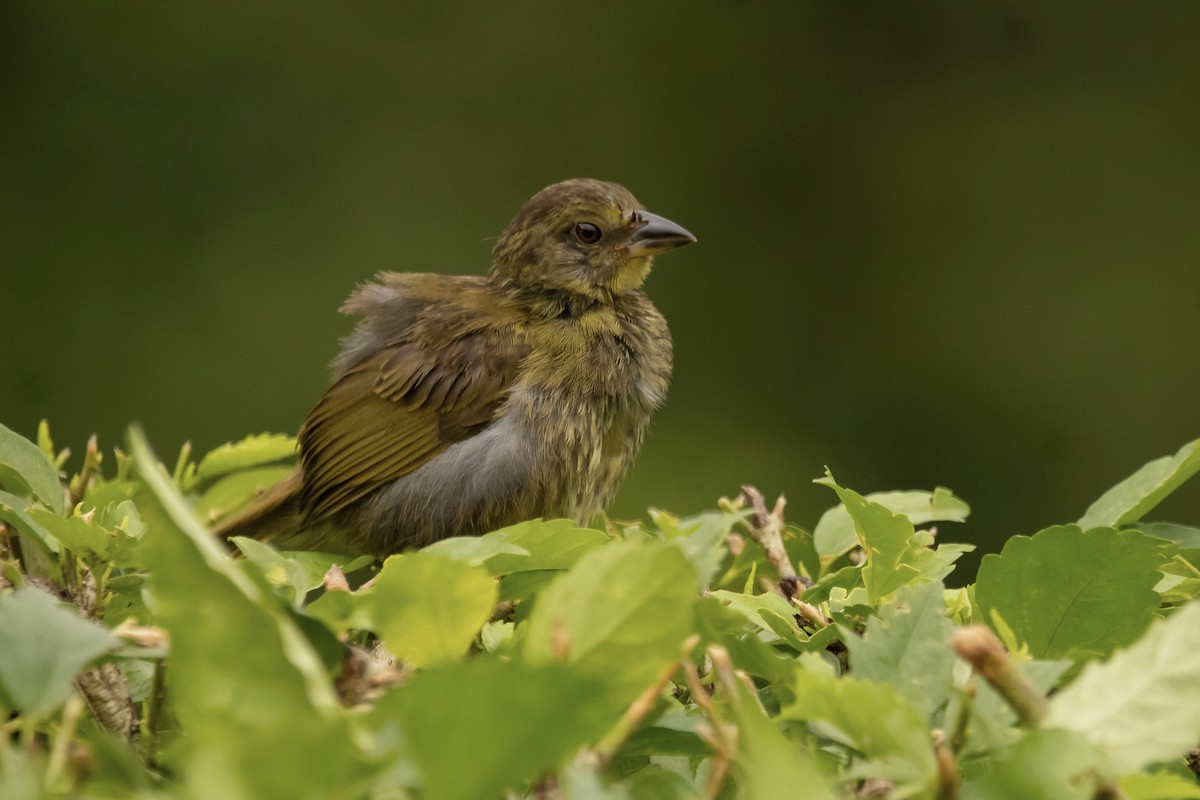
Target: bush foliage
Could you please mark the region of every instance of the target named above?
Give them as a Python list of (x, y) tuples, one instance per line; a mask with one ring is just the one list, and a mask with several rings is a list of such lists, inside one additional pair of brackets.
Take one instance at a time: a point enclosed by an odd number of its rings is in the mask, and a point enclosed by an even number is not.
[(1012, 538), (1000, 554), (986, 556), (974, 585), (950, 590), (942, 584), (967, 546), (937, 542), (935, 527), (965, 520), (969, 507), (946, 489), (862, 495), (824, 476), (834, 506), (809, 531), (789, 524), (750, 487), (715, 510), (681, 518), (651, 510), (650, 521), (581, 528), (562, 520), (532, 521), (476, 538), (454, 538), (382, 561), (333, 553), (285, 552), (245, 539), (233, 558), (207, 527), (289, 471), (295, 442), (282, 436), (255, 436), (193, 460), (186, 447), (171, 470), (160, 464), (136, 428), (110, 467), (90, 442), (79, 472), (63, 480), (67, 454), (56, 452), (44, 425), (35, 444), (0, 426), (0, 757), (0, 797), (179, 798), (679, 798), (1200, 798), (1194, 768), (1200, 724), (1200, 529), (1142, 519), (1162, 499), (1200, 469), (1200, 440), (1149, 464), (1104, 494), (1075, 522)]

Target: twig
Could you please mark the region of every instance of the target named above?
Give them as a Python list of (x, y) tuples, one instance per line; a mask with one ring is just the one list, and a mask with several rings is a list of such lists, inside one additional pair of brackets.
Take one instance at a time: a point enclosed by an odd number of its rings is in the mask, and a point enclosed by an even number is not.
[(955, 755), (943, 731), (935, 730), (933, 740), (934, 750), (938, 779), (938, 791), (936, 796), (937, 800), (957, 800), (960, 777)]
[(343, 571), (339, 565), (334, 562), (329, 568), (323, 577), (323, 588), (327, 591), (350, 591), (350, 587)]
[(719, 795), (730, 767), (737, 754), (737, 728), (722, 719), (703, 684), (696, 666), (689, 660), (685, 659), (682, 663), (683, 672), (693, 700), (706, 718), (697, 722), (696, 733), (713, 751), (704, 797), (711, 800)]
[(816, 629), (827, 627), (832, 621), (822, 613), (819, 608), (796, 598), (791, 601), (793, 606), (805, 620), (812, 624)]
[(68, 509), (73, 509), (83, 498), (92, 479), (98, 472), (102, 459), (102, 455), (99, 450), (97, 436), (93, 433), (89, 438), (85, 449), (84, 462), (78, 474), (70, 483), (67, 495), (67, 503)]
[(54, 787), (61, 775), (66, 764), (68, 752), (75, 730), (84, 710), (84, 703), (80, 695), (71, 695), (64, 704), (61, 723), (54, 737), (50, 754), (44, 776), (44, 787), (48, 790), (53, 791)]
[(962, 691), (962, 695), (953, 724), (948, 737), (948, 743), (952, 751), (956, 755), (961, 752), (966, 743), (970, 719), (977, 691), (973, 679)]
[(156, 659), (154, 663), (150, 693), (145, 702), (145, 708), (143, 717), (141, 721), (141, 747), (143, 759), (147, 765), (156, 765), (156, 760), (161, 711), (165, 695), (165, 672), (167, 668), (164, 659)]
[(183, 477), (192, 452), (192, 445), (190, 440), (184, 442), (179, 453), (175, 467), (172, 474), (172, 479), (178, 487)]
[(1016, 712), (1022, 723), (1029, 727), (1036, 727), (1044, 717), (1047, 709), (1047, 699), (1020, 673), (997, 637), (988, 629), (982, 626), (976, 625), (958, 629), (950, 641), (957, 654), (971, 665), (1004, 699)]
[(736, 683), (741, 683), (758, 704), (759, 711), (765, 716), (769, 715), (758, 699), (757, 690), (749, 676), (743, 671), (735, 669), (728, 651), (724, 647), (717, 645), (711, 645), (706, 649), (718, 679), (735, 703), (737, 701), (737, 688)]
[(779, 577), (779, 585), (784, 595), (789, 601), (800, 594), (805, 581), (798, 576), (790, 561), (783, 543), (782, 534), (784, 527), (783, 514), (786, 503), (785, 497), (781, 495), (770, 512), (766, 510), (765, 500), (761, 492), (751, 485), (743, 485), (740, 490), (749, 503), (753, 512), (749, 520), (749, 535), (760, 546)]
[[(610, 761), (621, 745), (653, 710), (666, 685), (679, 668), (681, 661), (673, 661), (662, 670), (658, 679), (641, 693), (626, 710), (618, 722), (595, 747), (596, 754), (605, 762)], [(699, 643), (700, 637), (695, 634), (685, 640), (682, 646), (685, 656)]]
[(1094, 800), (1126, 800), (1127, 797), (1114, 782), (1110, 779), (1097, 776), (1098, 785), (1093, 797)]
[(348, 649), (339, 674), (334, 682), (334, 688), (344, 706), (351, 707), (373, 704), (391, 685), (403, 682), (410, 673), (402, 664), (399, 668), (395, 659), (380, 646), (369, 651), (357, 645), (351, 645)]

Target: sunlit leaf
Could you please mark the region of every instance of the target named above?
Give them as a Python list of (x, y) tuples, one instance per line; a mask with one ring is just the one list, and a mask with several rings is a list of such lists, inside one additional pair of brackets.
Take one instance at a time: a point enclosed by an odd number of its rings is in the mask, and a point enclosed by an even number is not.
[(91, 523), (77, 516), (63, 517), (46, 509), (31, 508), (27, 513), (29, 517), (52, 535), (59, 543), (79, 552), (89, 552), (104, 556), (108, 554), (111, 537), (97, 524)]
[(603, 735), (608, 723), (606, 709), (594, 701), (601, 694), (599, 680), (557, 664), (534, 665), (482, 658), (466, 663), (454, 663), (428, 669), (394, 691), (375, 707), (371, 722), (385, 728), (397, 719), (405, 735), (405, 740), (420, 770), (425, 800), (501, 797), (504, 790), (536, 777), (566, 761), (578, 747)]
[(851, 673), (858, 678), (892, 685), (922, 713), (928, 715), (945, 703), (951, 691), (954, 655), (947, 645), (954, 628), (948, 618), (941, 584), (931, 582), (904, 587), (896, 592), (891, 602), (883, 605), (877, 616), (871, 617), (861, 638), (851, 633), (843, 637), (850, 653)]
[(1190, 526), (1167, 522), (1143, 522), (1136, 523), (1136, 529), (1149, 536), (1174, 542), (1182, 548), (1200, 548), (1200, 527)]
[(569, 520), (535, 520), (518, 524), (501, 530), (510, 544), (525, 551), (527, 556), (504, 551), (487, 560), (486, 567), (492, 575), (503, 575), (527, 571), (568, 569), (587, 553), (609, 542), (608, 535), (600, 531), (579, 527)]
[(665, 542), (616, 542), (588, 553), (541, 592), (528, 623), (524, 654), (534, 663), (564, 661), (590, 673), (604, 676), (626, 701), (655, 679), (665, 665), (681, 656), (681, 643), (692, 632), (696, 580), (695, 571), (679, 549)]
[(8, 594), (0, 593), (0, 683), (19, 711), (27, 715), (35, 716), (51, 710), (65, 699), (71, 690), (73, 678), (90, 662), (114, 646), (115, 642), (106, 630), (81, 618), (43, 591), (27, 587)]
[(349, 723), (337, 702), (320, 659), (281, 604), (231, 561), (221, 546), (197, 518), (135, 428), (129, 437), (139, 475), (150, 490), (138, 499), (150, 530), (144, 541), (158, 621), (170, 632), (172, 707), (189, 734), (175, 757), (181, 759), (185, 782), (195, 787), (214, 777), (210, 770), (219, 767), (223, 791), (250, 797), (348, 797), (371, 772), (351, 736)]
[(1161, 576), (1158, 571), (1165, 561), (1162, 542), (1135, 531), (1116, 531), (1108, 527), (1084, 531), (1074, 525), (1050, 527), (1031, 537), (1011, 537), (1000, 554), (984, 556), (974, 593), (984, 621), (994, 626), (993, 613), (998, 613), (1034, 657), (1054, 659), (1068, 657), (1078, 661), (1108, 655), (1118, 646), (1135, 640), (1152, 620), (1161, 600), (1154, 588)]
[(1106, 492), (1090, 506), (1078, 522), (1079, 526), (1085, 529), (1104, 526), (1114, 527), (1137, 521), (1186, 481), (1200, 470), (1200, 440), (1195, 440), (1183, 446), (1176, 454), (1151, 461)]
[(1200, 602), (1192, 602), (1180, 608), (1167, 619), (1156, 622), (1139, 640), (1104, 662), (1091, 662), (1074, 682), (1052, 697), (1044, 726), (1077, 730), (1103, 752), (1106, 766), (1116, 774), (1130, 773), (1151, 764), (1170, 761), (1200, 741), (1200, 669)]
[(489, 617), (496, 600), (496, 582), (485, 570), (447, 557), (424, 553), (410, 553), (387, 558), (371, 589), (366, 590), (373, 628), (394, 655), (418, 665), (431, 665), (461, 658)]
[(660, 511), (652, 510), (650, 515), (662, 534), (684, 552), (696, 569), (700, 588), (708, 586), (728, 554), (726, 539), (736, 525), (750, 515), (750, 510), (735, 512), (707, 512), (684, 518), (678, 518)]
[(911, 789), (933, 790), (937, 783), (930, 730), (924, 717), (894, 687), (849, 677), (840, 677), (798, 668), (795, 679), (795, 700), (781, 710), (780, 718), (805, 721), (815, 725), (822, 734), (861, 754), (867, 759), (855, 765), (855, 774), (889, 779)]
[(763, 631), (771, 633), (773, 637), (788, 645), (798, 653), (807, 649), (807, 637), (803, 635), (794, 619), (796, 612), (783, 597), (773, 593), (754, 595), (719, 590), (708, 593), (711, 597), (755, 624)]
[(227, 473), (275, 463), (293, 457), (296, 452), (296, 442), (294, 437), (278, 434), (263, 433), (249, 436), (237, 442), (226, 443), (213, 450), (203, 457), (196, 468), (196, 478), (200, 481), (208, 481)]
[(29, 503), (23, 498), (4, 491), (0, 491), (0, 521), (8, 524), (15, 530), (25, 534), (46, 553), (57, 553), (59, 549), (59, 543), (56, 537), (33, 517)]
[(1024, 735), (1010, 751), (1004, 753), (976, 786), (971, 786), (981, 798), (989, 800), (1091, 800), (1096, 796), (1099, 755), (1083, 735), (1063, 730), (1034, 730)]
[(465, 562), (473, 566), (481, 566), (494, 556), (501, 554), (508, 554), (520, 557), (529, 557), (529, 551), (508, 542), (508, 535), (503, 530), (476, 537), (470, 536), (445, 538), (421, 549), (423, 553), (442, 556)]
[(866, 563), (862, 569), (862, 579), (873, 602), (917, 578), (920, 573), (916, 565), (920, 545), (914, 541), (915, 531), (913, 524), (906, 516), (893, 512), (881, 504), (871, 502), (852, 490), (840, 487), (829, 472), (826, 477), (813, 482), (833, 488), (853, 522), (858, 540), (866, 555)]
[(795, 798), (805, 800), (832, 800), (835, 796), (817, 770), (811, 755), (783, 736), (776, 723), (766, 717), (754, 696), (743, 685), (736, 686), (737, 696), (729, 701), (733, 718), (738, 722), (740, 735), (737, 768), (738, 783), (744, 789), (746, 800), (777, 800), (781, 798)]
[(37, 445), (6, 427), (0, 423), (0, 487), (18, 495), (30, 494), (60, 515), (64, 509), (64, 494), (55, 467), (48, 457)]
[(1200, 800), (1200, 786), (1194, 778), (1186, 778), (1170, 773), (1145, 774), (1136, 773), (1120, 777), (1118, 784), (1122, 795), (1129, 800)]
[(217, 520), (246, 505), (254, 498), (275, 484), (292, 474), (293, 468), (286, 466), (269, 466), (249, 469), (222, 476), (203, 492), (197, 500), (195, 507), (196, 512), (209, 522)]
[[(893, 512), (905, 516), (914, 526), (936, 521), (964, 522), (971, 510), (966, 502), (957, 497), (949, 490), (938, 486), (933, 492), (923, 491), (886, 492), (871, 493), (864, 497), (867, 501), (881, 505)], [(827, 510), (821, 517), (813, 531), (814, 546), (821, 558), (830, 559), (842, 555), (859, 544), (854, 522), (844, 505), (838, 505)]]

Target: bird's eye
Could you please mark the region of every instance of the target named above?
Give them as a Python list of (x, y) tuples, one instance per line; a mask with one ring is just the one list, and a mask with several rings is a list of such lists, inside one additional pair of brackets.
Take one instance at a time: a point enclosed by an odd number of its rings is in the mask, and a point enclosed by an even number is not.
[(602, 232), (598, 225), (588, 222), (579, 222), (574, 225), (573, 232), (578, 241), (585, 244), (595, 244), (602, 238)]

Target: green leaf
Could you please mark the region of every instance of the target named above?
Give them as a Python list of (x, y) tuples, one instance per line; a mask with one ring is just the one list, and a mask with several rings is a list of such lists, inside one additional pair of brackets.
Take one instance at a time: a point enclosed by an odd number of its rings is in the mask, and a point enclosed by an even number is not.
[(45, 592), (29, 587), (23, 587), (9, 594), (0, 595), (0, 683), (19, 711), (28, 716), (42, 715), (59, 705), (71, 693), (73, 679), (90, 662), (114, 646), (115, 642), (105, 629), (82, 619)]
[(1175, 455), (1162, 457), (1146, 464), (1132, 475), (1111, 488), (1092, 504), (1078, 522), (1079, 526), (1085, 529), (1104, 526), (1121, 526), (1138, 520), (1157, 505), (1177, 488), (1200, 470), (1200, 440), (1195, 440), (1183, 446)]
[(577, 527), (573, 521), (564, 519), (545, 520), (535, 519), (504, 528), (478, 537), (456, 537), (440, 541), (423, 548), (423, 552), (448, 556), (477, 565), (482, 563), (493, 576), (501, 576), (527, 572), (568, 569), (587, 552), (608, 542), (610, 537), (603, 532)]
[(291, 466), (270, 466), (249, 469), (223, 476), (202, 493), (195, 504), (195, 511), (210, 523), (215, 521), (244, 506), (267, 489), (294, 473)]
[(743, 613), (733, 609), (713, 596), (706, 596), (699, 599), (695, 607), (697, 623), (705, 644), (718, 644), (726, 648), (737, 667), (751, 675), (779, 684), (789, 683), (794, 669), (794, 660), (762, 640), (759, 634), (766, 624), (758, 619), (751, 620)]
[(65, 501), (62, 487), (56, 470), (50, 458), (36, 445), (0, 423), (0, 486), (18, 495), (30, 494), (59, 514), (63, 514)]
[(1051, 698), (1043, 725), (1079, 731), (1103, 752), (1106, 768), (1116, 775), (1137, 771), (1150, 764), (1170, 761), (1200, 741), (1200, 622), (1200, 602), (1192, 602), (1178, 609), (1167, 619), (1156, 622), (1135, 644), (1114, 654), (1107, 662), (1089, 664), (1075, 681)]
[(38, 544), (45, 553), (57, 553), (59, 549), (59, 542), (53, 535), (31, 515), (30, 503), (22, 498), (4, 491), (0, 491), (0, 522), (5, 522), (18, 531), (25, 534)]
[(796, 671), (795, 701), (781, 711), (780, 718), (814, 723), (819, 733), (862, 754), (868, 759), (857, 765), (854, 775), (891, 779), (909, 792), (918, 789), (931, 792), (937, 784), (936, 770), (928, 725), (919, 711), (891, 686), (847, 677), (838, 677), (801, 668)]
[(862, 579), (862, 568), (858, 566), (848, 566), (831, 573), (826, 574), (804, 592), (803, 599), (812, 604), (818, 604), (829, 601), (830, 594), (836, 590), (848, 592), (863, 588)]
[(1143, 774), (1136, 773), (1121, 777), (1118, 785), (1123, 797), (1129, 800), (1200, 800), (1200, 787), (1194, 778), (1185, 778), (1169, 773)]
[(722, 590), (708, 592), (708, 596), (718, 601), (756, 625), (762, 631), (772, 635), (767, 641), (781, 641), (797, 652), (807, 651), (807, 637), (802, 634), (794, 619), (795, 611), (783, 597), (773, 593), (767, 593), (752, 595)]
[(601, 694), (598, 680), (557, 664), (534, 665), (480, 657), (470, 662), (441, 665), (424, 671), (377, 703), (370, 720), (385, 729), (397, 719), (405, 735), (405, 742), (420, 770), (424, 800), (458, 800), (462, 798), (493, 798), (564, 763), (579, 746), (600, 739), (608, 724), (606, 709), (594, 700)]
[(1167, 522), (1140, 522), (1136, 525), (1136, 529), (1149, 536), (1174, 542), (1182, 548), (1200, 548), (1200, 528)]
[(294, 561), (290, 560), (267, 544), (244, 537), (234, 537), (229, 540), (240, 550), (250, 564), (258, 568), (268, 583), (282, 588), (284, 596), (295, 605), (302, 603), (306, 594), (313, 587), (305, 586), (308, 582), (308, 574)]
[(1162, 597), (1164, 603), (1179, 604), (1200, 596), (1200, 548), (1194, 549), (1179, 549), (1162, 568), (1163, 578), (1154, 588)]
[(33, 755), (22, 749), (12, 748), (5, 753), (3, 767), (0, 771), (0, 796), (8, 800), (43, 800), (49, 796), (43, 790), (43, 766), (35, 761)]
[[(981, 681), (974, 685), (973, 697), (969, 701), (969, 735), (962, 751), (964, 755), (973, 756), (985, 755), (1005, 749), (1015, 743), (1021, 734), (1017, 729), (1018, 721), (1016, 713), (1008, 702), (985, 681)], [(1071, 665), (1069, 661), (1023, 661), (1016, 663), (1019, 671), (1041, 694), (1048, 694)], [(944, 716), (946, 720), (955, 719), (960, 712), (964, 696), (959, 692), (953, 696)]]
[(1077, 661), (1104, 656), (1137, 638), (1151, 621), (1161, 601), (1154, 589), (1161, 576), (1158, 571), (1165, 561), (1162, 542), (1135, 531), (1116, 531), (1108, 527), (1085, 531), (1074, 525), (1050, 527), (1031, 537), (1010, 537), (1000, 554), (983, 557), (974, 594), (984, 622), (997, 628), (992, 615), (998, 613), (1035, 658), (1070, 658)]
[(679, 549), (666, 542), (615, 542), (588, 553), (568, 571), (558, 576), (539, 596), (529, 620), (524, 653), (533, 664), (564, 660), (592, 674), (603, 675), (614, 688), (618, 707), (630, 702), (640, 689), (656, 680), (666, 665), (682, 656), (681, 643), (692, 632), (696, 579), (694, 569)]
[(503, 652), (510, 646), (514, 639), (515, 627), (514, 623), (506, 621), (496, 620), (484, 624), (480, 631), (480, 640), (484, 650), (490, 653)]
[(972, 552), (976, 549), (974, 545), (955, 543), (945, 543), (932, 547), (924, 546), (916, 552), (912, 562), (914, 566), (925, 580), (940, 582), (954, 570), (954, 565), (964, 554)]
[(1004, 754), (983, 777), (978, 788), (980, 797), (992, 800), (1089, 800), (1096, 795), (1096, 769), (1098, 765), (1098, 754), (1085, 737), (1073, 732), (1061, 730), (1034, 730), (1025, 734), (1009, 752)]
[(137, 486), (134, 481), (114, 479), (91, 484), (85, 493), (80, 510), (84, 512), (92, 510), (102, 510), (112, 504), (117, 504), (131, 500), (134, 496)]
[(766, 717), (754, 696), (744, 686), (737, 684), (737, 697), (730, 702), (732, 715), (738, 724), (738, 758), (735, 772), (744, 794), (738, 795), (749, 800), (778, 800), (782, 798), (795, 798), (799, 800), (832, 800), (835, 796), (817, 770), (810, 755), (785, 738), (775, 722)]
[(522, 549), (529, 554), (523, 556), (512, 553), (500, 553), (487, 561), (486, 566), (492, 575), (506, 575), (518, 572), (545, 570), (565, 570), (572, 566), (587, 553), (607, 543), (610, 537), (602, 532), (577, 526), (569, 519), (527, 521), (501, 530), (511, 545)]
[(374, 624), (371, 612), (370, 589), (363, 589), (357, 592), (335, 590), (324, 592), (312, 602), (305, 606), (304, 611), (307, 615), (322, 622), (334, 633), (341, 634), (351, 630), (371, 630)]
[(226, 443), (213, 450), (203, 457), (196, 468), (196, 480), (203, 482), (233, 472), (270, 464), (294, 457), (296, 453), (296, 441), (294, 437), (278, 434), (263, 433), (249, 436), (237, 442)]
[(46, 509), (32, 508), (27, 511), (28, 516), (49, 533), (61, 544), (73, 551), (79, 553), (91, 552), (101, 556), (107, 556), (110, 544), (111, 536), (97, 524), (86, 521), (79, 516), (63, 517)]
[(682, 759), (667, 759), (660, 757), (654, 762), (650, 763), (628, 776), (626, 780), (631, 800), (701, 800), (701, 796), (692, 785), (691, 775), (686, 776), (679, 771), (681, 767), (687, 769), (678, 762), (686, 762)]
[(870, 501), (852, 490), (841, 488), (827, 470), (827, 476), (813, 482), (833, 488), (852, 520), (858, 540), (866, 555), (866, 562), (862, 569), (863, 582), (873, 603), (916, 578), (920, 573), (916, 566), (920, 545), (914, 541), (915, 528), (905, 515), (894, 513), (884, 506)]
[(698, 577), (698, 588), (707, 587), (728, 555), (726, 538), (735, 526), (751, 514), (749, 510), (730, 513), (720, 512), (706, 512), (681, 519), (661, 511), (652, 509), (650, 515), (661, 533), (671, 542), (682, 550), (695, 567)]
[[(971, 510), (966, 502), (955, 496), (949, 489), (938, 487), (933, 492), (921, 491), (878, 492), (864, 496), (867, 501), (881, 505), (894, 513), (904, 515), (914, 526), (936, 521), (964, 522)], [(839, 505), (827, 510), (822, 516), (813, 532), (813, 539), (817, 552), (823, 559), (830, 560), (842, 555), (859, 544), (854, 522), (844, 505)]]
[(709, 746), (702, 741), (696, 733), (698, 724), (703, 724), (703, 717), (697, 713), (689, 713), (675, 700), (663, 702), (673, 704), (650, 725), (637, 730), (621, 745), (619, 757), (642, 755), (650, 757), (659, 755), (704, 757), (711, 753)]
[(106, 583), (106, 587), (110, 593), (104, 605), (104, 624), (110, 629), (132, 616), (139, 622), (143, 624), (154, 619), (145, 605), (144, 587), (146, 582), (142, 574), (129, 574), (124, 576), (110, 578)]
[(498, 531), (481, 536), (453, 537), (441, 540), (422, 548), (421, 552), (433, 555), (443, 556), (466, 562), (473, 566), (482, 566), (491, 558), (502, 553), (525, 557), (529, 556), (529, 552), (508, 542), (506, 533)]
[(32, 508), (27, 512), (28, 517), (48, 532), (60, 543), (78, 554), (90, 553), (123, 567), (140, 565), (138, 553), (138, 544), (144, 532), (144, 526), (136, 506), (132, 501), (127, 500), (116, 504), (111, 504), (100, 513), (93, 513), (88, 517), (78, 515), (62, 517), (46, 509)]
[(527, 599), (541, 590), (548, 585), (564, 571), (561, 570), (538, 570), (528, 572), (520, 571), (503, 576), (500, 580), (500, 600), (520, 601)]
[[(171, 707), (186, 732), (173, 752), (186, 782), (195, 792), (211, 796), (323, 798), (347, 796), (371, 776), (371, 769), (350, 734), (350, 725), (334, 695), (321, 660), (280, 602), (237, 566), (196, 517), (161, 464), (154, 457), (138, 428), (128, 433), (136, 468), (148, 490), (137, 498), (149, 531), (143, 541), (158, 620), (170, 633)], [(219, 792), (212, 784), (219, 778)]]
[(483, 569), (443, 556), (419, 552), (388, 557), (368, 594), (368, 611), (373, 621), (372, 627), (394, 655), (417, 665), (426, 666), (462, 658), (491, 613), (496, 601), (497, 588), (495, 580)]
[(577, 764), (571, 764), (564, 767), (558, 774), (558, 781), (562, 800), (631, 800), (630, 795), (622, 784), (607, 785), (601, 780), (599, 768)]
[(877, 615), (868, 619), (864, 635), (860, 638), (850, 631), (842, 637), (849, 650), (851, 671), (857, 678), (892, 685), (924, 715), (930, 715), (948, 700), (952, 686), (952, 674), (955, 658), (948, 644), (954, 628), (946, 614), (942, 584), (924, 583), (904, 587), (896, 592), (893, 601), (882, 606)]

